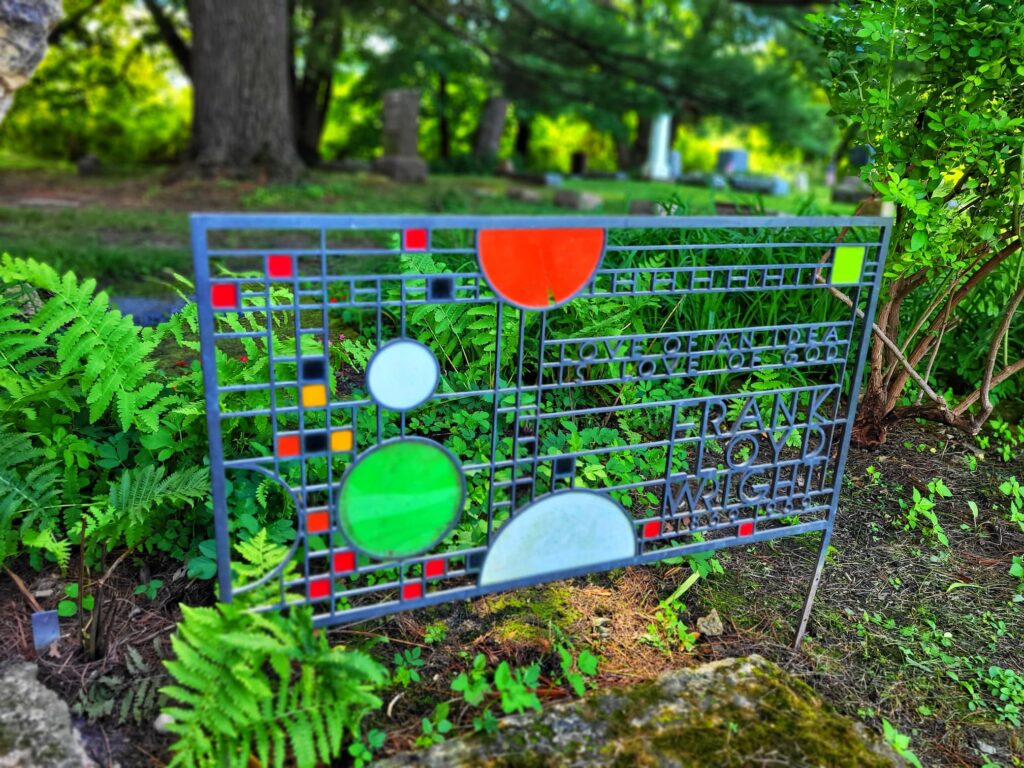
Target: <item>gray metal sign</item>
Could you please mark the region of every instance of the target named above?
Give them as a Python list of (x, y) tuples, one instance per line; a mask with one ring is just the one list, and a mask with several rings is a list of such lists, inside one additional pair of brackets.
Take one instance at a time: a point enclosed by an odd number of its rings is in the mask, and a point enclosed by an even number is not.
[[(737, 217), (681, 218), (284, 215), (201, 214), (192, 223), (222, 599), (257, 595), (260, 610), (312, 604), (318, 625), (351, 621), (571, 576), (814, 531), (822, 532), (821, 550), (797, 636), (804, 631), (832, 529), (891, 221), (877, 218)], [(246, 584), (232, 568), (231, 555), (240, 506), (251, 505), (254, 486), (263, 499), (295, 509), (289, 556)], [(852, 308), (834, 295), (837, 289), (852, 299)]]

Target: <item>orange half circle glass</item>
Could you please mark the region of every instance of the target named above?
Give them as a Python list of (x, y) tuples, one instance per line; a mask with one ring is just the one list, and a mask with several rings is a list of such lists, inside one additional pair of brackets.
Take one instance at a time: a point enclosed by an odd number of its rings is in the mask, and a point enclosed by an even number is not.
[(603, 229), (589, 228), (541, 229), (480, 230), (478, 241), (479, 258), (482, 271), (489, 285), (506, 302), (525, 309), (544, 310), (565, 303), (587, 284), (597, 269), (603, 253), (605, 237)]

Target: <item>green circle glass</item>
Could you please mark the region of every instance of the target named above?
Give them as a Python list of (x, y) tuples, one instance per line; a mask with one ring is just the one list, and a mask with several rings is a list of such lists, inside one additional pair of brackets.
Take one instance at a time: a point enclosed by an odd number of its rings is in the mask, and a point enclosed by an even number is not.
[(438, 443), (422, 438), (403, 438), (383, 443), (369, 450), (346, 473), (339, 496), (339, 522), (346, 536), (357, 549), (375, 558), (391, 559), (420, 554), (438, 543), (454, 525), (460, 515), (465, 497), (465, 481), (461, 468), (453, 456)]

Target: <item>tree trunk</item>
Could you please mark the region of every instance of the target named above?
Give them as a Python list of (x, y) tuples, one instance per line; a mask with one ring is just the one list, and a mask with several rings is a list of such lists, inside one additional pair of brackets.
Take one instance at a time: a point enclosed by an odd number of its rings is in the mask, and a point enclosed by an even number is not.
[(204, 174), (266, 172), (275, 177), (293, 178), (302, 169), (302, 163), (296, 151), (289, 77), (289, 20), (286, 0), (248, 0), (244, 3), (219, 0), (190, 0), (189, 9), (192, 28), (193, 114), (193, 153), (200, 169)]
[[(302, 53), (304, 67), (301, 77), (295, 77), (295, 112), (297, 149), (302, 161), (311, 165), (318, 163), (320, 159), (319, 145), (331, 100), (335, 65), (341, 50), (343, 38), (343, 17), (340, 0), (306, 0), (302, 5), (307, 6), (311, 16), (309, 24), (309, 39)], [(297, 57), (293, 50), (290, 59), (293, 67)]]
[(451, 157), (451, 127), (449, 115), (449, 99), (446, 76), (441, 72), (438, 77), (438, 128), (439, 154), (441, 159), (448, 161)]
[(507, 99), (500, 97), (489, 97), (484, 104), (477, 128), (474, 144), (474, 153), (477, 157), (486, 159), (497, 157), (505, 125), (509, 104)]

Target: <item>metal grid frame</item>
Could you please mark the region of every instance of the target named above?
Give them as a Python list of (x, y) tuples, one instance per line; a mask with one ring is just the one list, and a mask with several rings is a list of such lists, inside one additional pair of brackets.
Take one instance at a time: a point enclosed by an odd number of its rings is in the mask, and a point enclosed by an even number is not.
[[(210, 451), (220, 593), (224, 601), (276, 582), (278, 597), (259, 610), (313, 604), (319, 627), (608, 569), (820, 530), (821, 546), (797, 634), (797, 644), (805, 631), (833, 526), (867, 349), (867, 339), (879, 294), (892, 220), (871, 217), (617, 217), (194, 214), (191, 222)], [(386, 312), (397, 338), (416, 338), (408, 325), (410, 309), (426, 304), (495, 305), (494, 380), (466, 390), (436, 392), (429, 402), (484, 402), (491, 411), (491, 452), (484, 462), (456, 457), (466, 475), (487, 474), (486, 544), (459, 549), (441, 549), (396, 561), (375, 561), (360, 554), (338, 529), (335, 505), (339, 488), (330, 430), (340, 416), (350, 435), (340, 456), (350, 463), (386, 439), (388, 419), (371, 397), (326, 397), (323, 427), (306, 425), (310, 409), (278, 402), (282, 392), (303, 386), (305, 359), (329, 360), (330, 312), (347, 308), (375, 314), (376, 350), (382, 347)], [(850, 293), (853, 308), (837, 321), (664, 331), (600, 337), (551, 333), (547, 323), (557, 310), (531, 313), (502, 298), (480, 269), (438, 273), (335, 273), (335, 259), (390, 257), (416, 252), (468, 262), (476, 259), (479, 231), (582, 228), (602, 229), (605, 240), (600, 265), (569, 302), (629, 300), (665, 296), (682, 301), (713, 294), (763, 298), (778, 290), (820, 292), (836, 286)], [(662, 495), (652, 518), (634, 506), (635, 553), (632, 557), (483, 586), (475, 581), (503, 523), (539, 498), (577, 487), (579, 464), (628, 451), (665, 451), (664, 471), (657, 476), (592, 489), (608, 495), (655, 489)], [(251, 584), (233, 586), (226, 472), (246, 468), (280, 482), (285, 461), (299, 464), (298, 483), (284, 485), (299, 515), (291, 558), (301, 554), (301, 573), (285, 578), (285, 563)], [(817, 371), (832, 365), (833, 379), (803, 386), (679, 396), (622, 406), (564, 407), (560, 398), (578, 388), (737, 375), (782, 368)], [(635, 443), (540, 454), (541, 435), (565, 418), (609, 420), (617, 411), (662, 410), (669, 434)], [(275, 452), (226, 456), (221, 432), (225, 420), (267, 418), (276, 431), (281, 418), (294, 418), (297, 451), (284, 458)], [(216, 364), (219, 343), (259, 338), (270, 354), (266, 384), (219, 385)], [(293, 273), (273, 278), (270, 259), (281, 258), (279, 247), (211, 246), (211, 234), (235, 233), (248, 239), (262, 232), (309, 234), (320, 246), (286, 249)], [(831, 269), (837, 246), (865, 249), (858, 279), (833, 286)], [(330, 246), (327, 233), (393, 232), (398, 246)], [(652, 266), (605, 266), (611, 253), (670, 254), (676, 262)], [(330, 519), (325, 548), (312, 548), (301, 521), (318, 510)], [(265, 390), (268, 407), (233, 411), (221, 409), (225, 395)], [(688, 242), (687, 232), (694, 231), (769, 235), (767, 241)], [(238, 258), (267, 264), (267, 277), (210, 272)], [(275, 317), (290, 317), (295, 352), (276, 354)], [(622, 244), (617, 236), (628, 230), (652, 230), (670, 235), (663, 244)], [(225, 330), (217, 315), (250, 316), (254, 330)], [(512, 376), (502, 380), (502, 344), (516, 344)], [(790, 239), (791, 230), (835, 230), (835, 239)], [(728, 264), (729, 255), (765, 250), (765, 263)], [(435, 246), (446, 232), (466, 232), (473, 243), (446, 247)], [(322, 343), (322, 355), (303, 355), (302, 338), (313, 335)], [(326, 455), (326, 477), (308, 477), (307, 464)], [(358, 415), (362, 410), (376, 411), (376, 429), (360, 430)], [(677, 470), (675, 461), (684, 454), (695, 459), (696, 469)], [(289, 302), (275, 303), (272, 286), (291, 289)], [(397, 418), (398, 439), (411, 434), (404, 411)], [(524, 372), (524, 361), (535, 349), (538, 370)], [(296, 377), (279, 380), (275, 371), (292, 364)], [(777, 261), (778, 254), (814, 254), (793, 262)], [(782, 458), (795, 432), (802, 444)], [(772, 445), (775, 458), (756, 463)], [(768, 477), (751, 490), (750, 480)], [(327, 294), (340, 288), (342, 300)]]

